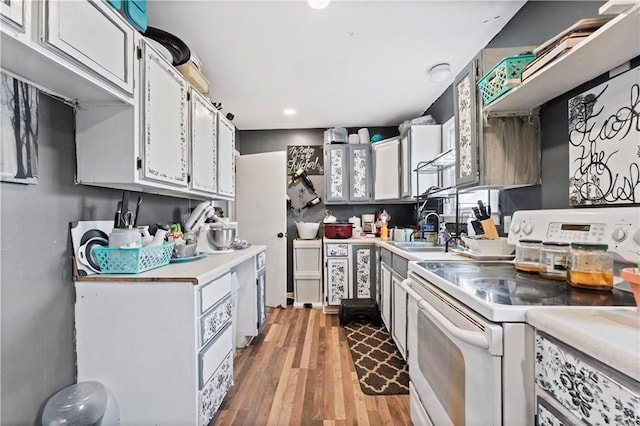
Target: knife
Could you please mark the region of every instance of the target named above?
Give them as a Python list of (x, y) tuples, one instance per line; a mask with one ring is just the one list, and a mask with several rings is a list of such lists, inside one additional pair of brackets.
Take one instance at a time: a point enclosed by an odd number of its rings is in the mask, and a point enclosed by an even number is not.
[(117, 207), (114, 218), (114, 222), (113, 226), (114, 228), (118, 228), (120, 227), (122, 208), (122, 202), (118, 200)]
[(134, 219), (133, 227), (136, 227), (137, 225), (139, 211), (142, 200), (142, 197), (140, 196), (137, 201), (136, 208), (135, 212)]
[(484, 220), (489, 218), (489, 216), (487, 213), (486, 207), (484, 205), (482, 200), (478, 200), (478, 206), (481, 217), (479, 217), (480, 220)]
[(472, 210), (476, 219), (480, 220), (482, 219), (479, 208), (474, 206), (473, 208), (472, 206)]

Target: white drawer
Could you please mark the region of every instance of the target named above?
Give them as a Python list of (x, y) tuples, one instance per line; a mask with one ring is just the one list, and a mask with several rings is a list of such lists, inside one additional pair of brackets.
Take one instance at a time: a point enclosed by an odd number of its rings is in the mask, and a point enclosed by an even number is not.
[(200, 346), (205, 344), (222, 330), (232, 319), (234, 298), (230, 294), (223, 299), (203, 315), (200, 320)]
[(231, 291), (231, 273), (227, 273), (203, 285), (200, 289), (200, 312), (201, 314), (205, 312), (219, 301), (228, 295)]
[(234, 346), (233, 339), (233, 334), (231, 324), (228, 324), (223, 331), (204, 348), (201, 351), (199, 355), (199, 370), (200, 374), (199, 381), (199, 389), (202, 389), (204, 384), (208, 381), (229, 352), (233, 350)]

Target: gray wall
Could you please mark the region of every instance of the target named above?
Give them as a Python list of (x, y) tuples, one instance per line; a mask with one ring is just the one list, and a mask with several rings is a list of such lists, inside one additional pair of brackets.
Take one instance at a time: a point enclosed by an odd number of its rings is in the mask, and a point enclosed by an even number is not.
[[(2, 362), (1, 393), (2, 411), (0, 421), (1, 425), (26, 425), (38, 423), (41, 410), (49, 397), (60, 389), (74, 383), (76, 379), (74, 336), (74, 293), (71, 262), (72, 254), (69, 221), (112, 219), (116, 204), (121, 197), (121, 191), (74, 184), (75, 157), (73, 109), (41, 94), (39, 117), (39, 183), (35, 185), (24, 185), (2, 182), (0, 186), (1, 242), (0, 248), (1, 276), (1, 358)], [(138, 195), (143, 195), (139, 224), (178, 221), (189, 205), (188, 200), (146, 194), (130, 193), (134, 201)]]

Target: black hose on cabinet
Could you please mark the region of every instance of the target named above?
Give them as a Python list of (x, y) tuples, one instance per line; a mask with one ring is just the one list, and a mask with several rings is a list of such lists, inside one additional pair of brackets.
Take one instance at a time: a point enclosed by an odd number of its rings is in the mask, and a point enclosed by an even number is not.
[(176, 66), (181, 65), (189, 61), (191, 55), (189, 47), (179, 38), (165, 31), (152, 27), (148, 26), (145, 32), (141, 33), (145, 36), (163, 45), (170, 53), (173, 59), (173, 65)]

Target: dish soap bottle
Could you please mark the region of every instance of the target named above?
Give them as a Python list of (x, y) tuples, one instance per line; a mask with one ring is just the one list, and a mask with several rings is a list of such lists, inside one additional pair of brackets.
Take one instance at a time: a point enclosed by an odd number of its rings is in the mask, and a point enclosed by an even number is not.
[(386, 221), (386, 217), (382, 217), (381, 220), (381, 224), (380, 237), (382, 241), (384, 241), (388, 240), (388, 230)]

